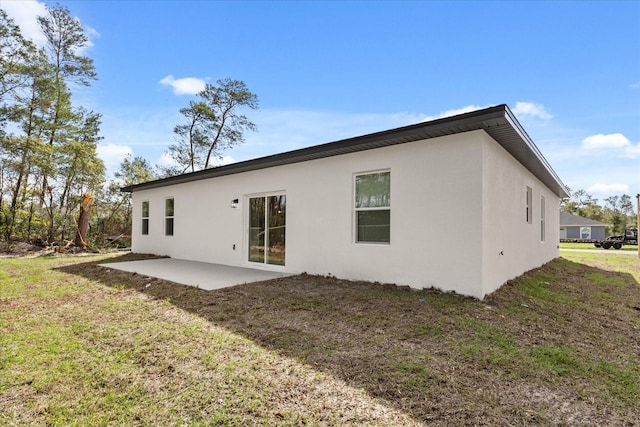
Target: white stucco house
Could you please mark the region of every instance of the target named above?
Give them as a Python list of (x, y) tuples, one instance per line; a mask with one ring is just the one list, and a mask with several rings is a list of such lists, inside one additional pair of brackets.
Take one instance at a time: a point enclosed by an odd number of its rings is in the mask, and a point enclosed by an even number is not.
[(568, 191), (506, 104), (473, 112), (144, 183), (122, 188), (133, 195), (132, 251), (182, 259), (286, 272), (331, 275), (345, 279), (375, 281), (421, 288), (432, 287), (481, 298), (499, 288), (504, 282), (559, 256), (559, 202)]

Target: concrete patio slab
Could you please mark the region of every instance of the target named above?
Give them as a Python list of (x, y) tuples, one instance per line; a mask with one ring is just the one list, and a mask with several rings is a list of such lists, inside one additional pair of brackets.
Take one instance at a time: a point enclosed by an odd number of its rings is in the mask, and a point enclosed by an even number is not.
[(292, 275), (284, 273), (216, 264), (168, 258), (145, 260), (100, 264), (103, 267), (135, 273), (187, 285), (196, 286), (201, 289), (212, 290), (242, 284), (273, 279)]

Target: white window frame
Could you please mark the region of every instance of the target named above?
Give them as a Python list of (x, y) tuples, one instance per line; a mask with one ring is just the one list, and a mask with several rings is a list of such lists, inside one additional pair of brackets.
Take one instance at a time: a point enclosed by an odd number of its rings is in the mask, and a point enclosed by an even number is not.
[[(166, 237), (170, 237), (174, 235), (175, 233), (175, 197), (166, 197), (164, 200), (164, 219), (165, 217), (164, 226), (164, 234)], [(167, 204), (168, 200), (172, 200), (173, 206), (173, 214), (171, 215), (167, 215)], [(172, 225), (171, 230), (171, 234), (168, 233), (167, 220), (171, 220)]]
[(533, 202), (533, 191), (532, 187), (527, 186), (526, 189), (526, 222), (530, 224), (532, 224)]
[[(581, 227), (580, 228), (580, 239), (589, 240), (591, 239), (591, 227), (587, 226), (583, 226)], [(584, 231), (586, 230), (587, 232), (585, 233)]]
[[(362, 172), (358, 172), (353, 174), (352, 184), (353, 192), (352, 205), (354, 209), (353, 214), (353, 243), (360, 245), (390, 245), (391, 241), (391, 214), (389, 214), (389, 242), (362, 241), (358, 239), (358, 212), (367, 211), (379, 211), (386, 210), (391, 211), (391, 169), (383, 169), (381, 170), (377, 170)], [(356, 181), (357, 177), (361, 176), (379, 174), (383, 174), (388, 172), (390, 181), (389, 196), (389, 206), (383, 207), (374, 207), (360, 208), (356, 207), (357, 196), (356, 187)]]
[[(150, 201), (146, 200), (141, 202), (141, 235), (149, 235), (149, 227), (150, 205)], [(147, 209), (147, 214), (145, 217), (145, 209), (144, 207), (146, 203)], [(145, 230), (145, 220), (146, 222), (146, 233)]]
[(541, 234), (541, 242), (545, 242), (546, 238), (545, 214), (545, 200), (544, 196), (541, 196), (540, 200), (541, 210), (540, 228)]

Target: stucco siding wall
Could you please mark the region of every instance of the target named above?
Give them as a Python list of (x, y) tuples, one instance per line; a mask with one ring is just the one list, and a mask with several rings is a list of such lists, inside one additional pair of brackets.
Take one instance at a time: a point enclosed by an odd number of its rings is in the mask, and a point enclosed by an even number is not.
[[(348, 279), (358, 279), (409, 285), (416, 288), (432, 286), (480, 297), (482, 284), (481, 234), (482, 222), (482, 145), (478, 142), (487, 135), (483, 131), (466, 133), (245, 173), (148, 190), (134, 192), (133, 247), (134, 252), (162, 254), (177, 258), (257, 268), (272, 268), (294, 273), (329, 274)], [(287, 198), (286, 267), (267, 266), (247, 262), (248, 197), (263, 193), (284, 192)], [(389, 170), (391, 174), (391, 244), (354, 244), (354, 173)], [(174, 236), (164, 236), (164, 201), (166, 197), (175, 197)], [(150, 201), (150, 231), (148, 237), (140, 234), (141, 202)], [(240, 201), (237, 210), (230, 207), (233, 198)], [(464, 241), (461, 245), (453, 245), (453, 241)]]
[[(340, 278), (394, 283), (419, 288), (431, 286), (481, 298), (509, 280), (558, 256), (559, 224), (559, 199), (487, 134), (481, 130), (289, 165), (141, 191), (133, 192), (133, 251), (171, 256), (176, 258), (297, 273), (332, 275)], [(248, 201), (252, 195), (286, 193), (286, 261), (283, 267), (248, 262)], [(373, 171), (391, 171), (391, 216), (390, 244), (355, 244), (354, 175)], [(168, 196), (175, 199), (174, 236), (164, 236), (164, 201)], [(150, 202), (149, 235), (141, 235), (141, 205), (144, 200)], [(532, 223), (527, 223), (525, 213), (527, 185), (533, 189)], [(545, 197), (545, 239), (541, 242), (540, 223), (540, 197)], [(239, 199), (238, 208), (230, 208), (233, 199)]]
[[(484, 170), (483, 171), (483, 198), (484, 202), (482, 211), (483, 261), (483, 296), (494, 291), (507, 281), (529, 270), (539, 266), (559, 256), (559, 198), (491, 138), (486, 134), (482, 141)], [(532, 219), (530, 224), (526, 219), (527, 187), (532, 189)], [(545, 198), (545, 239), (541, 241), (541, 197)]]

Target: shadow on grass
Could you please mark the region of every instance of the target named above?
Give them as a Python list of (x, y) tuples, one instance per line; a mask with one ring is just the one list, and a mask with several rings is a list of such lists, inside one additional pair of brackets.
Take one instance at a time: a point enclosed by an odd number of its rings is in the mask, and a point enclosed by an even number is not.
[[(583, 390), (599, 389), (597, 381), (569, 366), (561, 372), (542, 358), (590, 355), (593, 360), (611, 361), (626, 357), (637, 366), (640, 356), (637, 330), (640, 313), (640, 285), (631, 275), (611, 272), (559, 259), (508, 283), (485, 301), (434, 291), (405, 291), (394, 286), (305, 275), (289, 277), (209, 291), (100, 267), (98, 263), (130, 261), (151, 258), (130, 254), (101, 261), (74, 264), (58, 268), (63, 272), (79, 275), (119, 289), (133, 289), (153, 297), (169, 301), (174, 305), (244, 336), (263, 347), (332, 375), (385, 401), (420, 421), (449, 424), (487, 424), (558, 423), (571, 418), (571, 410), (579, 415), (581, 422), (594, 423), (627, 419), (625, 414), (640, 408), (627, 405), (625, 396), (613, 402), (606, 412), (590, 406), (581, 394)], [(602, 397), (608, 397), (605, 384)]]

